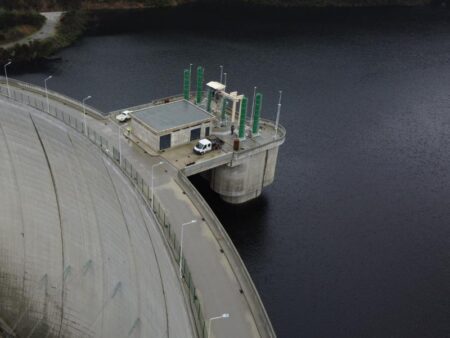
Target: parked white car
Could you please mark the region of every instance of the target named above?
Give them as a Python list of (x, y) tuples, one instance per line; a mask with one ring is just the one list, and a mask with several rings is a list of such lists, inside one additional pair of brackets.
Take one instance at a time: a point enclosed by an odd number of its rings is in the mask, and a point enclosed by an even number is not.
[(120, 122), (124, 122), (130, 119), (131, 117), (130, 115), (131, 111), (127, 110), (124, 111), (116, 116), (116, 119)]
[(216, 150), (221, 149), (222, 145), (223, 145), (223, 141), (215, 136), (209, 136), (209, 138), (205, 138), (200, 140), (199, 141), (195, 146), (193, 149), (194, 153), (201, 155), (202, 155), (212, 150)]
[(193, 150), (194, 150), (195, 153), (202, 155), (211, 150), (212, 148), (212, 142), (207, 139), (201, 139), (195, 146)]

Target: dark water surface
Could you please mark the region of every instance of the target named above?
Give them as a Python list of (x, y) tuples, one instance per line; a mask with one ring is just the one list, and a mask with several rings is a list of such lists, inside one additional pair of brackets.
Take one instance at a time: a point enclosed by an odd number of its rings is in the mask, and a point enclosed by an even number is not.
[[(315, 11), (281, 11), (255, 14), (247, 11), (183, 9), (136, 16), (111, 16), (90, 35), (58, 54), (62, 60), (33, 71), (14, 75), (19, 79), (43, 85), (44, 77), (53, 72), (49, 87), (77, 98), (92, 95), (91, 104), (106, 111), (146, 102), (152, 99), (182, 92), (182, 69), (191, 63), (206, 66), (206, 79), (218, 79), (220, 63), (226, 67), (230, 89), (237, 89), (251, 96), (255, 84), (264, 94), (263, 117), (274, 118), (278, 88), (284, 91), (281, 123), (287, 128), (287, 141), (280, 149), (276, 180), (259, 199), (242, 206), (228, 206), (210, 192), (200, 177), (194, 180), (225, 226), (243, 258), (259, 290), (279, 337), (450, 337), (450, 15), (438, 9), (383, 9)], [(119, 33), (126, 26), (127, 32)]]

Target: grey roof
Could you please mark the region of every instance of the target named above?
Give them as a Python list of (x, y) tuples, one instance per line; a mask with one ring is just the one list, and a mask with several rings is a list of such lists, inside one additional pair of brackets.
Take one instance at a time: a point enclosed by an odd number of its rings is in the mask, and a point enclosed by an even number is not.
[(201, 108), (185, 100), (181, 100), (179, 101), (157, 105), (133, 112), (132, 115), (158, 132), (178, 128), (185, 126), (203, 122), (203, 121), (212, 119), (213, 116)]
[(55, 119), (28, 107), (23, 107), (0, 98), (0, 315), (2, 322), (13, 328), (16, 335), (22, 337), (166, 337), (173, 336), (192, 337), (189, 318), (180, 284), (165, 243), (145, 203), (122, 172), (96, 147), (85, 137)]

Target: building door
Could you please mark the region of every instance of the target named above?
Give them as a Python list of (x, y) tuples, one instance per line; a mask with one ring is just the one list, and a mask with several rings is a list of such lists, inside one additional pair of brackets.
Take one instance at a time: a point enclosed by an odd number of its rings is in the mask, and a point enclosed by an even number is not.
[(192, 129), (190, 133), (190, 141), (191, 141), (195, 140), (200, 139), (201, 132), (201, 128), (194, 128), (196, 129)]
[(210, 135), (210, 127), (206, 127), (205, 131), (205, 135), (206, 137)]
[(166, 149), (171, 147), (171, 134), (167, 134), (160, 137), (160, 150)]

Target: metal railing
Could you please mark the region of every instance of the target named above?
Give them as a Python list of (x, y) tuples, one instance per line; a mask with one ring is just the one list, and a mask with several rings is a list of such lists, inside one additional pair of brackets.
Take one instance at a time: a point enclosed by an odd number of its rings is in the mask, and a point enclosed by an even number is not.
[[(158, 224), (161, 228), (173, 258), (178, 265), (182, 258), (182, 284), (185, 288), (189, 301), (189, 305), (192, 312), (196, 330), (199, 338), (206, 338), (206, 323), (201, 306), (189, 267), (189, 265), (184, 256), (180, 256), (180, 245), (177, 240), (174, 229), (168, 220), (166, 211), (156, 194), (153, 194), (149, 185), (143, 178), (141, 174), (137, 171), (126, 157), (120, 154), (119, 150), (110, 144), (109, 140), (94, 129), (88, 126), (86, 130), (83, 121), (60, 109), (50, 104), (48, 106), (45, 98), (40, 99), (23, 93), (14, 88), (15, 82), (10, 81), (10, 99), (33, 107), (54, 117), (85, 136), (93, 143), (101, 149), (103, 153), (113, 160), (128, 178), (141, 194), (148, 206), (152, 209)], [(0, 95), (8, 97), (8, 90), (4, 86), (0, 86)], [(79, 109), (82, 109), (82, 103), (71, 99), (72, 103)], [(19, 88), (23, 88), (22, 84)]]
[[(47, 96), (46, 95), (45, 89), (35, 85), (7, 77), (10, 87), (14, 86), (43, 96)], [(62, 94), (49, 89), (47, 91), (49, 98), (60, 102), (66, 105), (74, 108), (78, 108), (82, 106), (80, 102), (74, 99)], [(86, 113), (94, 118), (102, 120), (108, 118), (102, 112), (86, 104), (85, 103)], [(0, 84), (6, 84), (6, 78), (0, 75)]]

